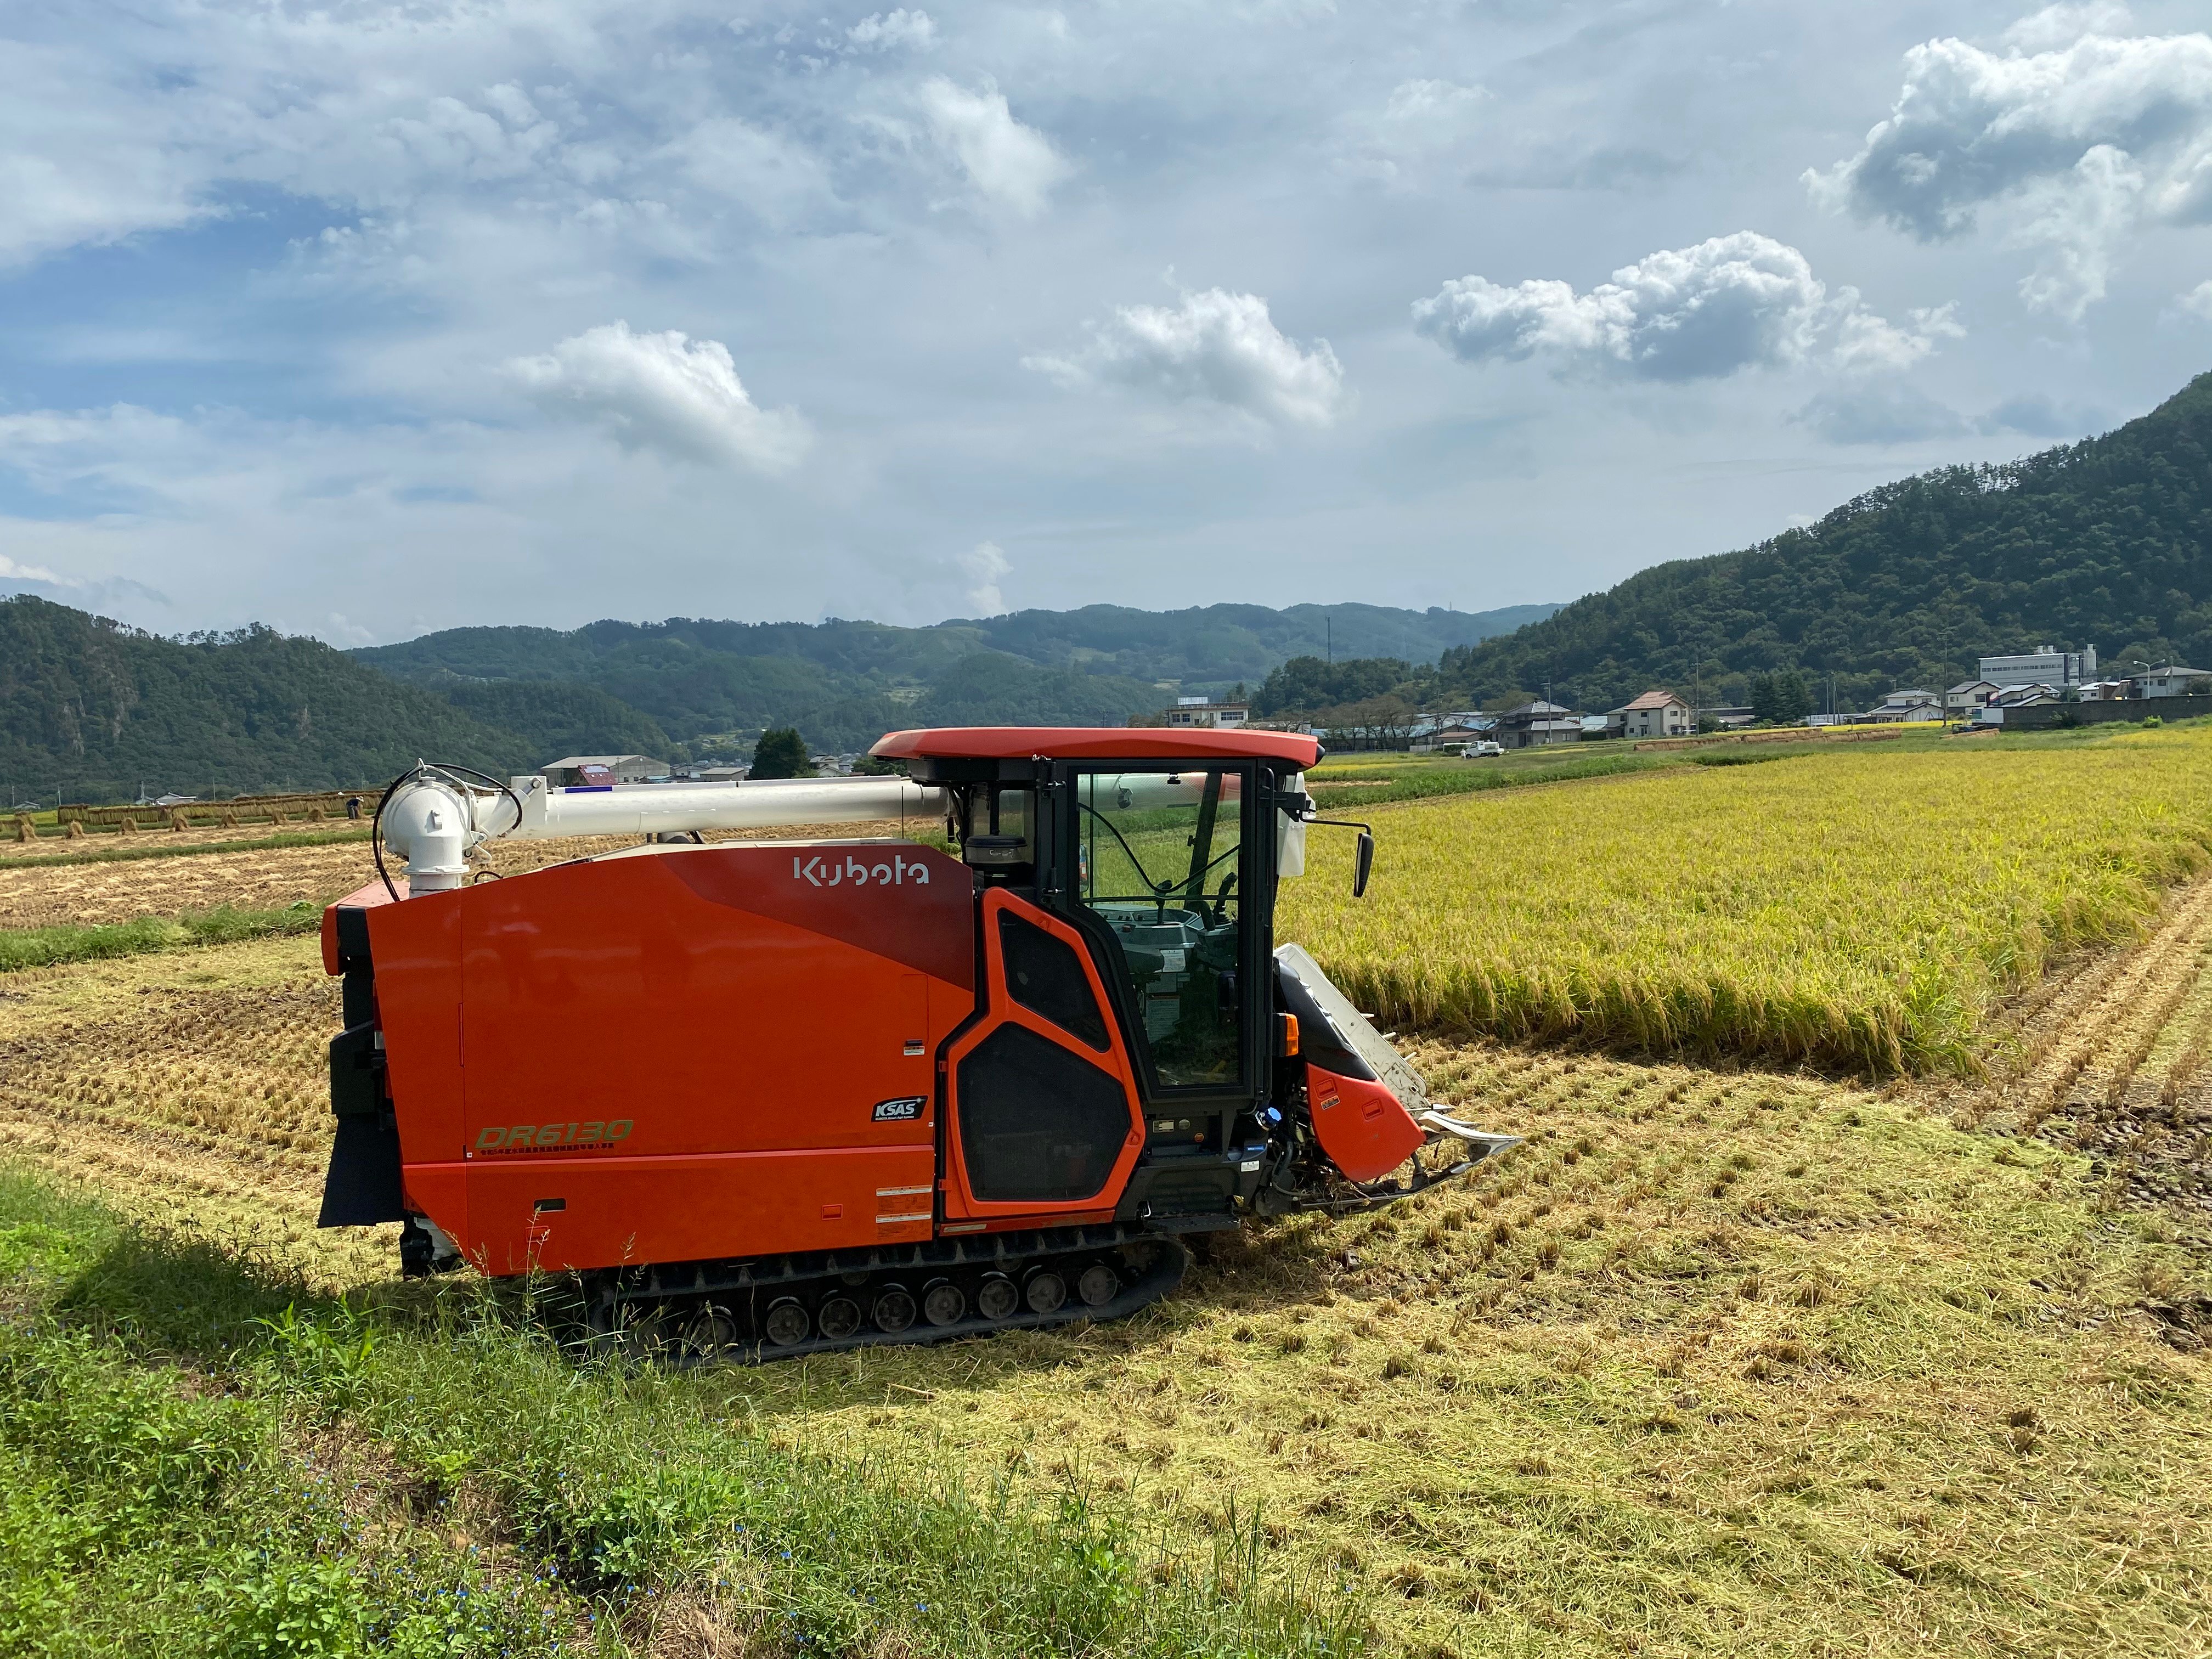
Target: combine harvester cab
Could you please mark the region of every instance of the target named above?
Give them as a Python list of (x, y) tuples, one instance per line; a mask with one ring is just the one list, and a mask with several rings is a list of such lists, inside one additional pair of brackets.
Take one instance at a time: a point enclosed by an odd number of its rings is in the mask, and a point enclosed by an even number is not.
[[(330, 1048), (337, 1130), (321, 1224), (401, 1223), (404, 1271), (469, 1263), (495, 1277), (547, 1270), (580, 1275), (597, 1328), (680, 1357), (759, 1358), (1120, 1316), (1166, 1294), (1187, 1266), (1186, 1236), (1306, 1208), (1345, 1212), (1401, 1198), (1510, 1143), (1437, 1113), (1417, 1073), (1297, 947), (1273, 939), (1277, 882), (1302, 872), (1315, 741), (1285, 733), (983, 728), (895, 732), (876, 746), (911, 775), (811, 782), (551, 787), (425, 766), (396, 781), (378, 807), (380, 880), (325, 914), (325, 965), (344, 980), (344, 1028)], [(472, 878), (466, 854), (485, 838), (643, 833), (648, 844), (495, 881)], [(899, 840), (700, 842), (703, 830), (893, 819), (944, 826), (949, 853)], [(1361, 828), (1356, 890), (1364, 890), (1372, 838)]]

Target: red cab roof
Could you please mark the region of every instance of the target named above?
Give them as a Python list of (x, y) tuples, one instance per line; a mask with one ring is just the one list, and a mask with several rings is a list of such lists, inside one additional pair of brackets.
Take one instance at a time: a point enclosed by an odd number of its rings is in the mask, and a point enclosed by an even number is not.
[(1304, 769), (1316, 763), (1321, 745), (1310, 736), (1284, 732), (1157, 727), (950, 727), (903, 731), (885, 735), (870, 750), (879, 758), (1006, 759), (1267, 759)]

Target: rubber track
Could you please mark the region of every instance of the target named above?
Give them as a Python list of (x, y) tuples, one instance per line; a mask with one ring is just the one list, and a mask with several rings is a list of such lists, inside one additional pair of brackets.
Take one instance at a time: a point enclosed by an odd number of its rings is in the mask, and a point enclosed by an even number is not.
[[(866, 1291), (884, 1280), (912, 1280), (906, 1288), (919, 1299), (921, 1274), (1000, 1271), (1010, 1277), (1063, 1258), (1079, 1265), (1127, 1246), (1146, 1245), (1158, 1252), (1153, 1265), (1104, 1304), (1091, 1307), (1073, 1297), (1049, 1314), (1023, 1310), (998, 1321), (972, 1316), (941, 1327), (921, 1321), (897, 1334), (865, 1328), (845, 1339), (815, 1338), (779, 1347), (752, 1336), (709, 1353), (684, 1352), (680, 1337), (650, 1356), (654, 1363), (678, 1368), (713, 1363), (757, 1364), (872, 1346), (932, 1344), (969, 1336), (1122, 1318), (1165, 1297), (1180, 1284), (1191, 1257), (1177, 1237), (1146, 1228), (1115, 1224), (1047, 1230), (1036, 1232), (945, 1237), (917, 1244), (738, 1261), (683, 1264), (606, 1272), (590, 1288), (590, 1324), (600, 1340), (619, 1340), (621, 1310), (676, 1303), (678, 1322), (711, 1304), (757, 1322), (776, 1299), (843, 1288), (864, 1302)], [(846, 1287), (844, 1276), (866, 1273), (872, 1285)]]

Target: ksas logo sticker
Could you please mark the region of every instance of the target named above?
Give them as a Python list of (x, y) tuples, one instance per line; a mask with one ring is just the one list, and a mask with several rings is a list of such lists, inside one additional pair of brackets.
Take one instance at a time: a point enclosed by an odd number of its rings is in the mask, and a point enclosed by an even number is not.
[(921, 1117), (927, 1103), (927, 1097), (913, 1097), (886, 1100), (876, 1103), (872, 1111), (872, 1121), (878, 1122), (915, 1121)]

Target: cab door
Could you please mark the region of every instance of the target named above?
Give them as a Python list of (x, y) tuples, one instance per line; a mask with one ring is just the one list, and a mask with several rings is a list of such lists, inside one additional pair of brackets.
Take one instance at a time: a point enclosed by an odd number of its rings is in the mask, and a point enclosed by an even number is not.
[(980, 905), (985, 974), (980, 1018), (951, 1042), (945, 1054), (945, 1232), (1107, 1218), (1144, 1145), (1135, 1073), (1098, 973), (1076, 929), (1004, 887), (987, 890)]

